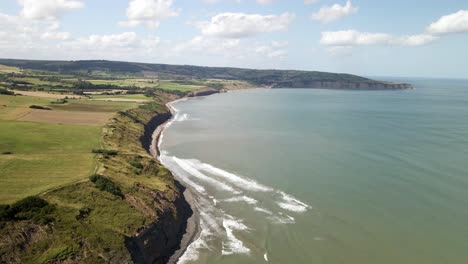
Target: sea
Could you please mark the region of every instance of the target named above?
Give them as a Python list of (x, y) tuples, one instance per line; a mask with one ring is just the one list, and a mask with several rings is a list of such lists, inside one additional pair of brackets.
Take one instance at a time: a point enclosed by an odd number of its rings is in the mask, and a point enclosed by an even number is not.
[(163, 133), (160, 143), (161, 160), (192, 193), (194, 198), (193, 204), (198, 216), (199, 232), (178, 263), (275, 263), (360, 264), (468, 264), (468, 80), (400, 78), (389, 78), (385, 80), (411, 83), (415, 89), (391, 91), (361, 91), (314, 89), (255, 89), (230, 92), (176, 102), (172, 105), (176, 114)]

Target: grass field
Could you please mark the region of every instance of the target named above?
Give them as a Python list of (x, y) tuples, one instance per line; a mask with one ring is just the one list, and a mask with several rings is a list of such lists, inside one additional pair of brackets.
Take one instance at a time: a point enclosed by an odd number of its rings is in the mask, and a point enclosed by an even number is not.
[(43, 98), (39, 97), (21, 96), (14, 96), (0, 95), (0, 120), (14, 120), (30, 112), (32, 110), (28, 107), (31, 105), (45, 105), (50, 103), (54, 99)]
[(5, 65), (0, 65), (0, 74), (5, 73), (19, 73), (22, 71), (19, 68), (7, 66)]
[(165, 80), (151, 79), (120, 79), (118, 80), (86, 80), (91, 83), (97, 85), (107, 84), (108, 85), (115, 85), (121, 87), (126, 87), (133, 86), (141, 88), (159, 88), (167, 90), (176, 90), (184, 92), (199, 89), (204, 87), (203, 84), (197, 85), (191, 85), (181, 84)]
[(106, 84), (120, 86), (120, 87), (124, 87), (133, 86), (141, 88), (156, 88), (158, 85), (159, 81), (156, 79), (121, 79), (117, 80), (86, 80), (89, 82), (96, 85)]
[(113, 98), (129, 99), (144, 100), (151, 100), (151, 97), (148, 97), (142, 94), (133, 94), (115, 95), (107, 95), (103, 94), (101, 95), (90, 95), (91, 100), (92, 99), (96, 99)]
[(89, 126), (67, 125), (45, 124), (15, 121), (0, 121), (0, 153), (9, 152), (14, 153), (8, 155), (0, 154), (0, 189), (0, 204), (13, 202), (26, 196), (34, 195), (55, 187), (85, 178), (92, 173), (94, 166), (92, 149), (99, 147), (101, 127), (97, 126)]
[(12, 80), (19, 81), (27, 82), (38, 86), (61, 86), (72, 87), (72, 84), (61, 82), (49, 81), (45, 81), (38, 79), (40, 78), (28, 77), (19, 77), (17, 78), (12, 78)]
[[(51, 98), (24, 96), (14, 96), (0, 95), (0, 188), (0, 204), (10, 203), (29, 195), (35, 195), (52, 188), (88, 177), (94, 168), (94, 154), (90, 153), (93, 148), (99, 148), (102, 128), (107, 121), (119, 111), (129, 109), (138, 105), (138, 103), (97, 101), (82, 99), (70, 100), (65, 104), (50, 104), (57, 99)], [(31, 109), (30, 105), (41, 105), (53, 109), (48, 111)], [(13, 154), (1, 154), (5, 152), (12, 152)]]

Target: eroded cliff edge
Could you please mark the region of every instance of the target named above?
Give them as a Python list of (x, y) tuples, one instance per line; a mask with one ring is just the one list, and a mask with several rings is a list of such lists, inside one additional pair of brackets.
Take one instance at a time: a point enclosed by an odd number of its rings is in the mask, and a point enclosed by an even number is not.
[(164, 104), (177, 98), (174, 94), (161, 93), (156, 96), (155, 101), (129, 110), (120, 112), (110, 120), (104, 129), (101, 146), (96, 155), (97, 163), (96, 176), (51, 191), (40, 196), (52, 206), (48, 216), (50, 221), (45, 222), (21, 221), (3, 223), (0, 229), (0, 263), (166, 263), (173, 254), (178, 249), (187, 224), (187, 220), (193, 213), (183, 195), (184, 187), (177, 182), (169, 171), (148, 153), (148, 146), (154, 128), (168, 120), (171, 114)]

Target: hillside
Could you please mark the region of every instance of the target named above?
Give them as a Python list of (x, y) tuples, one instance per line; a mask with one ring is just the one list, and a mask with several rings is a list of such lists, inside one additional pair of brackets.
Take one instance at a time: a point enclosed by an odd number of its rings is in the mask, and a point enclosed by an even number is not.
[(146, 77), (156, 76), (160, 78), (169, 78), (185, 80), (190, 79), (217, 79), (245, 81), (257, 86), (271, 86), (274, 88), (320, 88), (343, 89), (370, 89), (374, 90), (391, 89), (406, 89), (411, 88), (410, 84), (384, 82), (349, 74), (334, 73), (311, 71), (281, 70), (263, 70), (221, 67), (207, 67), (184, 65), (152, 64), (144, 63), (109, 61), (100, 60), (86, 61), (48, 61), (26, 60), (0, 59), (0, 64), (26, 69), (51, 71), (64, 73), (85, 74), (93, 71), (97, 71), (129, 74)]

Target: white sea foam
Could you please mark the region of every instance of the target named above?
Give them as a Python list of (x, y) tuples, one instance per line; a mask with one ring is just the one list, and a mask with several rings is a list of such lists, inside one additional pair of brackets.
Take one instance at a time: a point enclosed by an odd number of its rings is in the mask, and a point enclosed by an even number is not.
[(226, 202), (245, 202), (250, 205), (254, 205), (258, 203), (258, 201), (253, 198), (249, 197), (244, 195), (245, 196), (237, 196), (227, 199), (223, 200)]
[(203, 197), (199, 196), (194, 200), (192, 205), (196, 207), (195, 209), (199, 212), (200, 233), (196, 240), (191, 243), (187, 248), (183, 255), (179, 258), (178, 263), (183, 264), (183, 263), (192, 262), (198, 260), (200, 252), (200, 250), (206, 249), (211, 250), (210, 243), (215, 238), (217, 234), (221, 234), (224, 230), (221, 226), (220, 220), (215, 216), (217, 209), (210, 205), (210, 201)]
[(256, 206), (255, 208), (254, 206), (254, 210), (260, 212), (262, 212), (268, 215), (272, 215), (274, 213), (269, 210), (262, 207), (260, 207)]
[(197, 178), (213, 185), (225, 191), (228, 191), (235, 194), (239, 194), (240, 192), (235, 190), (234, 188), (222, 182), (208, 176), (202, 173), (192, 165), (192, 163), (187, 160), (180, 159), (176, 157), (173, 157), (173, 159), (180, 167), (193, 176)]
[(206, 220), (206, 219), (202, 213), (200, 217), (200, 227), (201, 231), (197, 239), (190, 244), (187, 248), (183, 255), (179, 258), (178, 263), (181, 264), (198, 260), (199, 256), (199, 251), (202, 249), (208, 249), (211, 247), (207, 244), (213, 234), (210, 228), (209, 224)]
[(256, 182), (256, 181), (242, 177), (237, 175), (213, 166), (209, 164), (203, 163), (197, 160), (190, 160), (191, 164), (198, 169), (223, 178), (227, 180), (236, 185), (236, 186), (245, 190), (266, 192), (273, 191), (273, 189)]
[(307, 209), (311, 208), (310, 206), (290, 195), (280, 191), (282, 201), (278, 202), (277, 201), (278, 206), (286, 210), (296, 212), (303, 212), (307, 211)]
[(283, 214), (284, 213), (280, 213), (277, 215), (275, 215), (268, 218), (274, 222), (274, 223), (281, 224), (294, 224), (295, 222), (295, 218), (291, 216)]
[(190, 186), (198, 192), (202, 194), (206, 194), (206, 189), (202, 186), (198, 184), (193, 181), (186, 175), (185, 171), (181, 171), (178, 167), (179, 166), (171, 166), (169, 161), (170, 157), (161, 154), (160, 158), (161, 162), (173, 172), (175, 173), (180, 180)]
[(188, 120), (188, 114), (185, 113), (181, 115), (178, 113), (174, 119), (177, 122), (182, 122)]
[(250, 254), (250, 249), (245, 246), (243, 242), (236, 237), (233, 233), (233, 231), (247, 230), (249, 228), (239, 220), (235, 219), (231, 216), (227, 216), (227, 218), (223, 219), (223, 226), (226, 231), (227, 241), (223, 242), (222, 255), (243, 254)]

